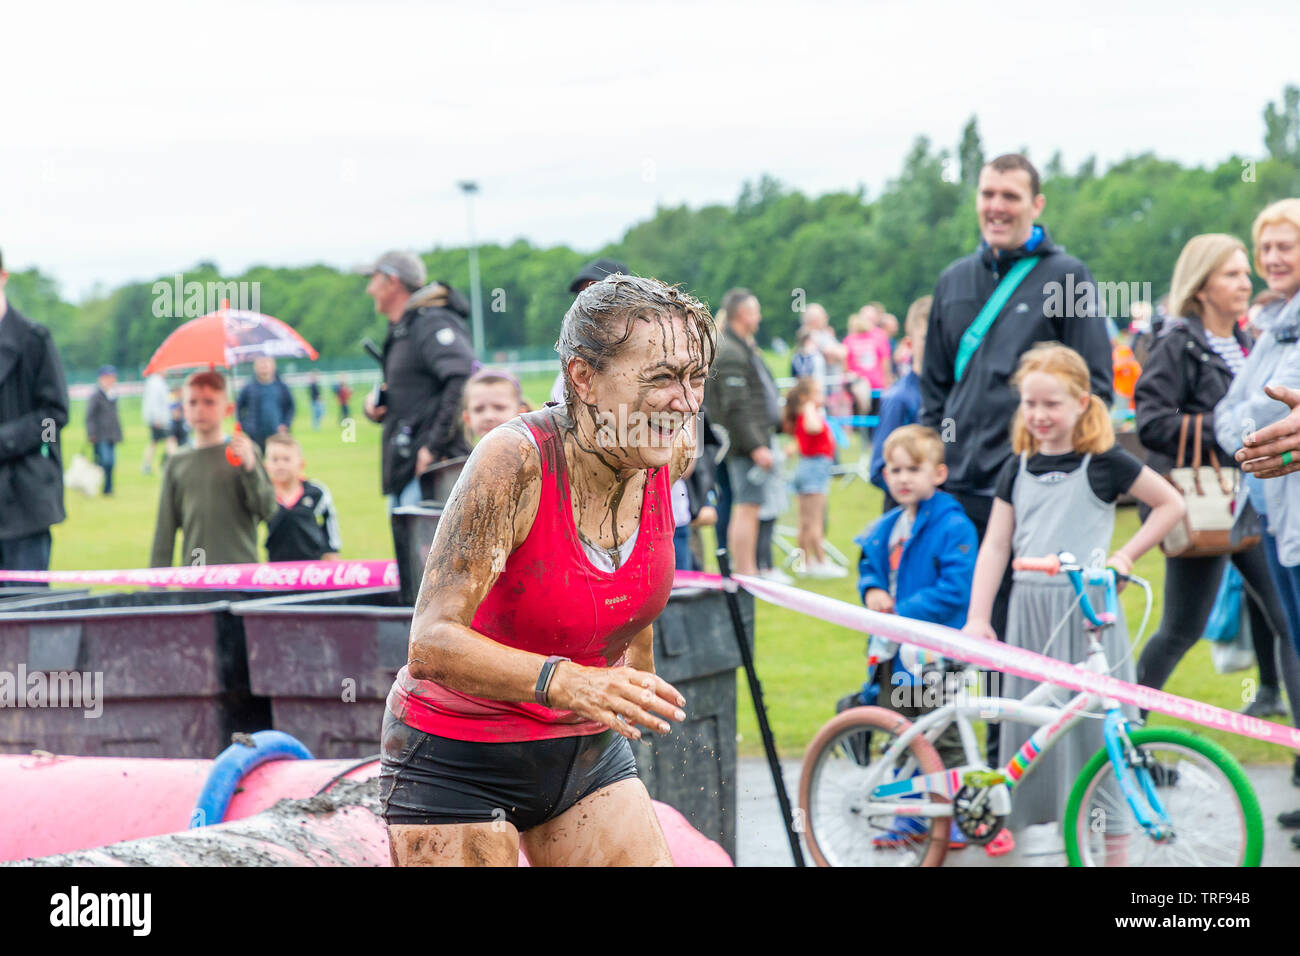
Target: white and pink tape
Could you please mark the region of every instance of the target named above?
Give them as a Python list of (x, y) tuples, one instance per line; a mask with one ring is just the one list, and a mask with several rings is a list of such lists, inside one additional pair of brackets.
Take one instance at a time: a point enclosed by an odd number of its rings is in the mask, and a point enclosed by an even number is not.
[[(737, 576), (734, 582), (769, 603), (859, 632), (875, 634), (981, 667), (1104, 696), (1201, 725), (1300, 750), (1300, 729), (1245, 716), (1219, 707), (1090, 672), (1081, 667), (1022, 649), (962, 634), (950, 628), (877, 612), (815, 593), (746, 576)], [(315, 561), (98, 571), (0, 571), (0, 580), (114, 586), (173, 586), (210, 589), (335, 590), (398, 585), (396, 562), (378, 561)], [(725, 589), (724, 580), (719, 575), (677, 571), (674, 588)]]
[[(1266, 721), (1108, 676), (1094, 674), (1081, 667), (1022, 649), (960, 633), (954, 629), (873, 611), (804, 590), (746, 576), (736, 576), (736, 582), (757, 597), (776, 605), (857, 631), (880, 635), (896, 642), (910, 644), (987, 669), (997, 670), (1079, 691), (1087, 691), (1205, 726), (1300, 750), (1300, 729)], [(717, 575), (677, 572), (675, 585), (721, 589), (724, 581)]]
[(0, 571), (0, 581), (59, 583), (91, 585), (179, 587), (207, 589), (257, 590), (334, 590), (398, 585), (398, 573), (395, 561), (308, 561), (92, 571)]

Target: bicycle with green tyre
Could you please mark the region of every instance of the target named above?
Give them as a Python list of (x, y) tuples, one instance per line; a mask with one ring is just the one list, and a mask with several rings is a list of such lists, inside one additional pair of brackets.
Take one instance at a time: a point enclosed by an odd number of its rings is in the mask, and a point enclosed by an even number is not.
[[(1083, 768), (1070, 791), (1062, 817), (1067, 859), (1074, 866), (1258, 866), (1263, 852), (1263, 826), (1257, 796), (1239, 763), (1219, 744), (1179, 727), (1133, 727), (1117, 700), (1084, 692), (1059, 705), (1051, 695), (1061, 689), (1045, 682), (1023, 699), (963, 695), (913, 722), (881, 707), (856, 707), (840, 713), (820, 730), (806, 753), (800, 785), (800, 803), (809, 853), (820, 866), (942, 865), (953, 822), (973, 845), (987, 844), (1004, 828), (1018, 782), (1035, 769), (1036, 760), (1082, 720), (1102, 715), (1105, 744)], [(1084, 568), (1067, 552), (1047, 559), (1016, 559), (1016, 570), (1066, 574), (1074, 587), (1089, 635), (1088, 670), (1103, 675), (1110, 670), (1099, 635), (1117, 619), (1117, 579), (1114, 570)], [(980, 757), (973, 727), (974, 720), (1014, 720), (1039, 727), (1004, 767), (990, 768)], [(963, 766), (945, 770), (933, 743), (952, 723), (957, 725), (965, 757)], [(1104, 586), (1104, 610), (1095, 612), (1084, 586)], [(899, 830), (906, 823), (904, 838), (880, 839)]]

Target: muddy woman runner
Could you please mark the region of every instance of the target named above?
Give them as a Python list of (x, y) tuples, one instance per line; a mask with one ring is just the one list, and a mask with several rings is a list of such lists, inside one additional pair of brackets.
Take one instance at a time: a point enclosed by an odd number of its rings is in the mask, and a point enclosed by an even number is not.
[(669, 850), (628, 744), (647, 730), (663, 734), (684, 717), (684, 696), (654, 673), (652, 623), (667, 603), (674, 573), (672, 483), (686, 471), (695, 449), (694, 424), (715, 346), (714, 322), (701, 302), (656, 280), (614, 274), (583, 291), (565, 316), (558, 344), (565, 380), (565, 400), (499, 425), (478, 444), (451, 496), (430, 551), (413, 619), (408, 658), (388, 697), (382, 743), (381, 795), (394, 865), (516, 865), (521, 843), (532, 865), (672, 865)]

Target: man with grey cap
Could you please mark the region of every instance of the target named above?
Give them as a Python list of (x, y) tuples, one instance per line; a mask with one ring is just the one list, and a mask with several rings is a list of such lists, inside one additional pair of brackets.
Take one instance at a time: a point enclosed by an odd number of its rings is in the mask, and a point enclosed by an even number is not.
[(382, 424), (382, 488), (392, 507), (416, 504), (421, 498), (418, 475), (438, 462), (468, 454), (469, 448), (459, 423), (463, 386), (474, 368), (475, 359), (465, 321), (470, 309), (463, 296), (443, 282), (428, 283), (424, 261), (410, 252), (393, 251), (358, 270), (370, 276), (366, 291), (389, 324), (382, 351), (384, 383), (378, 393), (366, 397), (365, 414), (371, 420)]
[[(569, 291), (576, 295), (591, 285), (604, 279), (611, 274), (630, 274), (626, 265), (619, 261), (607, 258), (599, 258), (586, 264), (570, 283)], [(557, 376), (550, 393), (550, 400), (559, 404), (564, 403), (564, 378), (562, 370)]]

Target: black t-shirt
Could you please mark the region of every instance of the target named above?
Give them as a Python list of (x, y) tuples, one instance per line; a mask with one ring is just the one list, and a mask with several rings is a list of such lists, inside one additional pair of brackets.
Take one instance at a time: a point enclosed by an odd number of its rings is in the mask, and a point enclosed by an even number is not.
[[(1131, 488), (1143, 467), (1143, 463), (1116, 444), (1105, 452), (1093, 455), (1089, 463), (1087, 478), (1092, 491), (1100, 501), (1109, 504)], [(1027, 466), (1029, 473), (1039, 477), (1054, 472), (1066, 474), (1074, 472), (1083, 462), (1084, 454), (1071, 452), (1063, 455), (1034, 454), (1028, 457)], [(1012, 503), (1012, 494), (1019, 471), (1020, 458), (1017, 454), (1007, 461), (999, 475), (995, 492), (996, 497), (1008, 503)]]
[(328, 487), (315, 482), (303, 481), (303, 493), (290, 509), (280, 504), (267, 524), (266, 546), (269, 561), (286, 561), (319, 560), (325, 553), (341, 551), (336, 514)]

